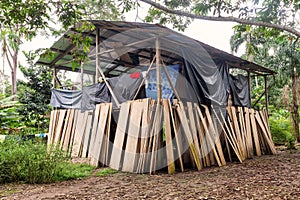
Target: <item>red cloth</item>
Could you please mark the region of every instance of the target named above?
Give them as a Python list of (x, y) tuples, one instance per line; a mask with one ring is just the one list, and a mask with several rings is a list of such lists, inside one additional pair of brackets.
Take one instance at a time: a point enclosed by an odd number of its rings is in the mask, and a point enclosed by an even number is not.
[(140, 78), (141, 74), (141, 72), (138, 72), (130, 74), (130, 78), (136, 79)]

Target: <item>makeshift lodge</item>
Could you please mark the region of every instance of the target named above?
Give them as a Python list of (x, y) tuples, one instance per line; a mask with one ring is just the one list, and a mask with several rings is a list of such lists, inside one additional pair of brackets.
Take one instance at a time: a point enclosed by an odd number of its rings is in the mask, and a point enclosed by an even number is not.
[[(53, 144), (69, 152), (72, 156), (89, 158), (92, 165), (106, 165), (118, 170), (138, 173), (153, 172), (164, 169), (173, 174), (177, 169), (183, 171), (188, 168), (200, 169), (214, 165), (223, 166), (228, 162), (237, 161), (243, 162), (245, 159), (264, 154), (276, 154), (269, 127), (267, 106), (268, 96), (267, 76), (276, 74), (270, 70), (217, 49), (160, 25), (132, 22), (98, 21), (84, 22), (66, 32), (36, 63), (53, 68), (54, 80), (54, 86), (51, 99), (51, 104), (54, 108), (51, 114), (48, 138), (48, 143)], [(266, 109), (254, 110), (251, 106), (251, 76), (263, 76), (265, 80)], [(57, 70), (74, 71), (80, 73), (81, 83), (78, 90), (63, 89), (57, 76)], [(88, 59), (78, 67), (74, 69), (73, 64), (75, 53), (82, 52), (82, 46), (78, 45), (79, 39), (88, 38), (91, 42), (89, 49)], [(85, 85), (86, 75), (95, 83), (89, 86)], [(95, 28), (82, 29), (83, 25), (91, 24)]]

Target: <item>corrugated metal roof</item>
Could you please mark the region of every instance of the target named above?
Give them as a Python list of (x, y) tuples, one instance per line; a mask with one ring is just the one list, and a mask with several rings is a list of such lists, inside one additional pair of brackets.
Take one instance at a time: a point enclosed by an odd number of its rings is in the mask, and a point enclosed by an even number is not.
[[(137, 68), (144, 64), (145, 65), (149, 64), (155, 54), (155, 38), (160, 38), (161, 42), (161, 57), (166, 64), (171, 64), (182, 59), (179, 53), (183, 49), (188, 49), (194, 52), (199, 50), (200, 45), (208, 54), (203, 54), (199, 51), (199, 56), (206, 57), (203, 59), (211, 59), (215, 61), (223, 61), (227, 63), (229, 67), (243, 69), (255, 74), (266, 75), (276, 74), (276, 72), (252, 62), (247, 61), (201, 42), (188, 37), (182, 34), (157, 24), (152, 24), (132, 22), (116, 21), (90, 20), (100, 31), (100, 51), (100, 66), (105, 70), (105, 75), (109, 77), (118, 75), (125, 72), (132, 72)], [(41, 56), (37, 63), (41, 65), (47, 65), (52, 68), (62, 69), (72, 71), (78, 71), (81, 69), (72, 69), (73, 51), (79, 49), (72, 42), (70, 38), (70, 34), (77, 33), (75, 28), (71, 28), (57, 41), (53, 45), (50, 49), (51, 54), (48, 53)], [(96, 29), (88, 32), (83, 33), (92, 39), (92, 43), (89, 56), (90, 62), (84, 64), (84, 72), (90, 74), (95, 74), (95, 65)]]

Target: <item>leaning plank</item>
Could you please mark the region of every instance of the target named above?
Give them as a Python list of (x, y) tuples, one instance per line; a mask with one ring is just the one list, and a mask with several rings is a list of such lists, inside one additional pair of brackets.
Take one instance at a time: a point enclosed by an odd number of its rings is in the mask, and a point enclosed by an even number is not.
[(205, 139), (205, 135), (203, 125), (204, 122), (201, 119), (200, 121), (200, 116), (198, 114), (197, 109), (199, 109), (199, 106), (195, 103), (194, 102), (195, 114), (195, 120), (197, 127), (198, 131), (198, 135), (200, 144), (200, 150), (202, 158), (203, 165), (204, 167), (208, 167), (210, 166), (210, 162), (208, 154), (209, 154), (206, 140)]
[(198, 114), (200, 118), (200, 119), (202, 122), (205, 133), (205, 137), (207, 141), (208, 145), (208, 150), (211, 149), (216, 160), (218, 165), (221, 166), (222, 166), (222, 164), (220, 160), (219, 156), (215, 148), (215, 145), (210, 135), (207, 123), (206, 124), (206, 120), (203, 116), (201, 111), (199, 107), (197, 107)]
[(54, 127), (56, 126), (56, 122), (57, 110), (52, 110), (51, 113), (49, 128), (48, 135), (47, 145), (50, 146), (50, 144), (52, 144), (54, 133)]
[(55, 131), (55, 137), (53, 143), (55, 146), (58, 145), (59, 145), (61, 138), (63, 128), (64, 124), (65, 114), (66, 114), (66, 110), (60, 110), (59, 115), (59, 117)]
[(181, 137), (178, 132), (178, 128), (179, 128), (175, 122), (175, 116), (174, 116), (172, 107), (170, 101), (168, 101), (170, 110), (171, 123), (173, 124), (173, 129), (175, 137), (177, 149), (177, 153), (180, 166), (181, 171), (183, 172), (184, 170), (183, 162), (182, 157), (183, 152), (182, 151), (182, 142)]
[(109, 109), (109, 103), (102, 103), (104, 104), (99, 104), (101, 105), (99, 118), (99, 122), (97, 128), (96, 135), (94, 143), (94, 147), (91, 153), (91, 155), (90, 164), (94, 166), (98, 166), (99, 162), (99, 161), (103, 162), (100, 157), (101, 151), (103, 152), (102, 147), (103, 149), (103, 140), (105, 139), (104, 137), (107, 121)]
[(243, 160), (246, 158), (246, 153), (245, 148), (242, 137), (241, 132), (240, 130), (238, 121), (237, 116), (236, 108), (232, 106), (233, 107), (230, 107), (228, 111), (231, 112), (231, 115), (234, 128), (235, 131), (234, 131), (236, 135), (237, 141), (239, 148), (241, 151), (241, 153)]
[(69, 118), (67, 125), (67, 130), (66, 128), (65, 136), (64, 140), (62, 144), (62, 149), (66, 151), (68, 151), (70, 142), (70, 140), (72, 132), (71, 133), (72, 129), (72, 128), (74, 120), (74, 111), (75, 111), (74, 109), (70, 109), (69, 112), (70, 113)]
[(75, 129), (73, 142), (72, 153), (71, 152), (72, 157), (76, 157), (80, 156), (80, 151), (82, 140), (83, 132), (85, 124), (84, 118), (86, 113), (79, 110), (78, 109), (77, 119), (75, 125)]
[(123, 171), (131, 172), (135, 172), (137, 165), (137, 152), (138, 142), (140, 135), (141, 122), (143, 107), (144, 107), (143, 102), (138, 101), (134, 101), (131, 106), (131, 110), (129, 123), (128, 127), (127, 138), (123, 163), (122, 170)]
[(156, 166), (158, 146), (158, 141), (160, 137), (159, 137), (161, 133), (162, 115), (162, 107), (161, 102), (157, 102), (156, 107), (154, 118), (153, 125), (151, 132), (151, 133), (153, 136), (152, 146), (151, 150), (150, 167), (150, 174), (151, 174), (156, 171)]
[(197, 155), (191, 132), (189, 127), (187, 118), (183, 109), (184, 109), (182, 102), (179, 102), (179, 103), (176, 107), (177, 112), (184, 132), (193, 158), (198, 170), (202, 169), (201, 168), (201, 164)]
[(131, 104), (130, 102), (126, 102), (121, 104), (117, 126), (117, 130), (116, 130), (114, 143), (112, 148), (112, 152), (109, 166), (114, 169), (119, 170), (120, 170), (120, 163), (123, 149), (122, 151), (122, 148), (124, 143), (125, 135), (127, 131), (127, 124), (129, 117), (130, 106)]
[(251, 131), (251, 126), (250, 117), (249, 108), (245, 107), (244, 109), (245, 113), (245, 121), (246, 131), (247, 139), (248, 151), (249, 149), (248, 154), (250, 155), (248, 155), (251, 159), (253, 156), (253, 145)]
[(70, 140), (68, 148), (68, 155), (72, 156), (71, 155), (73, 147), (74, 139), (74, 138), (76, 126), (75, 123), (76, 125), (79, 110), (75, 109), (74, 108), (74, 113), (73, 122), (70, 133)]
[(205, 112), (209, 123), (212, 131), (212, 134), (214, 141), (221, 163), (223, 166), (227, 164), (226, 163), (225, 158), (223, 153), (221, 144), (219, 136), (219, 132), (218, 134), (216, 130), (215, 130), (213, 121), (208, 108), (206, 105), (201, 105), (205, 108)]
[[(220, 109), (219, 115), (216, 113), (214, 109), (213, 110), (213, 111), (215, 115), (217, 120), (218, 120), (219, 124), (223, 124), (223, 126), (221, 126), (225, 136), (225, 140), (229, 142), (236, 155), (241, 163), (242, 163), (242, 159), (239, 150), (238, 152), (237, 144), (234, 142), (231, 131), (230, 131), (229, 127), (228, 127), (224, 117), (221, 110)], [(228, 146), (227, 144), (227, 147), (229, 150)], [(230, 152), (229, 153), (230, 155)]]
[(144, 102), (143, 112), (142, 117), (141, 128), (140, 147), (140, 151), (138, 164), (137, 171), (139, 173), (144, 173), (144, 168), (147, 150), (148, 143), (149, 139), (149, 133), (151, 125), (150, 123), (151, 119), (151, 112), (149, 109), (150, 103), (151, 103), (149, 98), (143, 100)]
[(68, 125), (71, 120), (70, 119), (70, 113), (71, 115), (70, 109), (67, 109), (66, 112), (66, 116), (64, 121), (65, 121), (64, 123), (62, 132), (61, 137), (59, 144), (59, 147), (61, 150), (64, 142), (67, 129)]
[(247, 159), (249, 155), (249, 151), (247, 143), (247, 134), (246, 130), (245, 123), (244, 115), (242, 107), (237, 107), (237, 111), (240, 127), (239, 125), (240, 129), (240, 130), (242, 142), (243, 145), (245, 150), (245, 155)]
[(101, 106), (100, 104), (97, 104), (94, 112), (94, 117), (93, 124), (91, 132), (91, 139), (88, 152), (88, 158), (91, 159), (92, 155), (92, 153), (90, 153), (94, 151), (95, 140), (97, 132), (97, 129), (99, 121), (99, 117)]
[(167, 156), (168, 172), (170, 174), (174, 174), (175, 172), (175, 161), (172, 142), (171, 128), (170, 113), (170, 109), (168, 99), (164, 99), (163, 101), (164, 115), (164, 122), (166, 141), (166, 152)]
[(83, 140), (82, 155), (80, 155), (84, 158), (87, 157), (88, 153), (88, 150), (91, 138), (90, 139), (91, 133), (91, 128), (92, 124), (93, 112), (88, 111), (87, 114), (87, 119), (86, 126), (84, 130), (84, 136)]
[(105, 134), (106, 140), (104, 141), (107, 141), (106, 148), (106, 153), (105, 151), (106, 156), (105, 165), (108, 165), (110, 161), (111, 157), (111, 150), (112, 146), (110, 140), (111, 125), (112, 109), (112, 105), (110, 102), (108, 105), (109, 109), (107, 117), (107, 122)]
[[(201, 155), (199, 143), (199, 139), (198, 138), (196, 125), (195, 120), (193, 104), (191, 102), (187, 102), (188, 115), (189, 119), (189, 123), (192, 136), (195, 147), (196, 153), (199, 159), (201, 159)], [(200, 161), (200, 166), (202, 169), (202, 164)]]
[(260, 117), (259, 112), (257, 112), (255, 116), (256, 119), (261, 129), (263, 134), (262, 134), (265, 140), (265, 141), (270, 149), (272, 154), (276, 154), (276, 150), (274, 145), (272, 141), (273, 140), (269, 138), (268, 133)]
[(258, 136), (258, 132), (255, 119), (255, 113), (254, 109), (249, 109), (250, 113), (250, 120), (252, 129), (252, 133), (255, 147), (256, 153), (257, 156), (261, 156), (261, 152), (259, 140)]

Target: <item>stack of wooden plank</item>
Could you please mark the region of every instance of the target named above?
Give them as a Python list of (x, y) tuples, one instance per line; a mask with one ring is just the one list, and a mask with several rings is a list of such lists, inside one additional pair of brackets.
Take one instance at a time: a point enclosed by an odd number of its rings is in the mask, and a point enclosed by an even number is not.
[(62, 110), (52, 110), (51, 115), (48, 143), (59, 147), (76, 157), (88, 157), (92, 165), (98, 166), (99, 164), (106, 165), (118, 170), (137, 173), (152, 173), (158, 170), (165, 169), (171, 174), (178, 170), (183, 171), (188, 168), (196, 168), (197, 170), (214, 165), (222, 166), (231, 161), (237, 160), (241, 162), (256, 155), (269, 154), (275, 154), (276, 152), (271, 136), (266, 112), (242, 107), (230, 107), (224, 108), (210, 107), (189, 102), (184, 103), (174, 100), (173, 104), (165, 98), (159, 102), (149, 99), (124, 102), (120, 108), (117, 117), (112, 117), (112, 107), (111, 103), (98, 104), (95, 110), (82, 112), (74, 109)]

